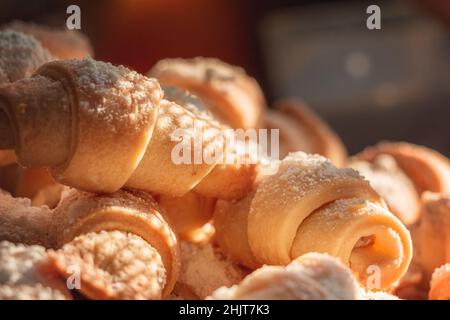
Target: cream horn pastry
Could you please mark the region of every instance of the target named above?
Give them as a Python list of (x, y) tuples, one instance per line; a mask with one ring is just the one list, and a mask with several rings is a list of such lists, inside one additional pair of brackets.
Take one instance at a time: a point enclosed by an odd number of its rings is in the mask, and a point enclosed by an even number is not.
[(324, 254), (314, 253), (309, 253), (293, 261), (287, 266), (264, 266), (248, 275), (242, 282), (229, 288), (224, 287), (220, 288), (213, 292), (209, 299), (215, 299), (238, 300), (242, 299), (249, 300), (343, 300), (358, 300), (360, 297), (358, 285), (350, 270), (337, 259)]
[(0, 300), (60, 300), (73, 299), (64, 281), (50, 268), (46, 252), (44, 247), (36, 245), (27, 246), (22, 244), (16, 244), (6, 241), (0, 241)]
[(367, 148), (355, 156), (359, 160), (372, 161), (378, 156), (383, 154), (388, 155), (394, 158), (398, 165), (411, 180), (414, 184), (419, 194), (425, 191), (429, 191), (437, 193), (442, 193), (446, 194), (450, 193), (450, 160), (438, 152), (428, 148), (404, 142), (383, 142), (371, 147)]
[(235, 128), (255, 128), (261, 125), (263, 115), (266, 105), (264, 96), (256, 80), (246, 74), (244, 70), (238, 67), (232, 66), (217, 59), (209, 58), (198, 57), (191, 59), (165, 59), (158, 62), (147, 74), (158, 79), (162, 85), (169, 86), (174, 86), (188, 90), (198, 96), (204, 103), (205, 108), (215, 116), (221, 122)]
[(59, 59), (81, 59), (89, 56), (93, 56), (93, 50), (88, 38), (76, 30), (69, 30), (66, 28), (53, 28), (41, 25), (19, 21), (14, 21), (1, 27), (3, 28), (18, 31), (32, 36), (38, 40), (42, 45), (45, 48), (54, 56)]
[[(49, 167), (56, 181), (82, 190), (96, 192), (114, 192), (122, 187), (126, 187), (175, 196), (182, 196), (195, 187), (203, 180), (209, 181), (208, 173), (212, 173), (211, 179), (217, 181), (217, 190), (212, 182), (205, 182), (207, 195), (215, 194), (226, 199), (243, 192), (236, 190), (238, 184), (230, 182), (230, 188), (220, 189), (221, 185), (217, 179), (226, 177), (228, 182), (234, 178), (242, 180), (240, 166), (233, 164), (213, 170), (223, 155), (223, 139), (218, 139), (222, 134), (218, 125), (206, 115), (195, 114), (175, 103), (162, 99), (163, 93), (157, 81), (143, 76), (124, 67), (117, 67), (90, 59), (55, 61), (44, 65), (31, 77), (0, 88), (0, 105), (10, 122), (3, 119), (0, 123), (6, 128), (0, 128), (0, 132), (5, 134), (2, 138), (0, 147), (5, 149), (14, 148), (20, 164), (26, 167), (44, 166)], [(201, 141), (200, 148), (196, 144), (197, 138)], [(184, 156), (190, 156), (190, 161), (185, 161)], [(250, 173), (255, 165), (250, 165)], [(188, 146), (184, 149), (187, 140)]]
[(337, 257), (350, 267), (362, 285), (366, 286), (370, 276), (370, 266), (377, 265), (381, 274), (378, 290), (386, 288), (398, 281), (405, 272), (411, 259), (411, 241), (409, 233), (403, 225), (387, 208), (383, 200), (354, 169), (338, 169), (323, 157), (297, 152), (290, 155), (281, 161), (276, 174), (262, 178), (255, 190), (242, 200), (234, 203), (222, 201), (217, 202), (214, 218), (217, 240), (223, 251), (234, 259), (251, 268), (256, 268), (263, 264), (286, 265), (296, 258), (308, 252), (323, 252)]
[(88, 297), (96, 299), (125, 299), (135, 298), (158, 299), (169, 295), (177, 279), (179, 270), (179, 247), (177, 238), (161, 213), (154, 199), (146, 193), (121, 191), (111, 194), (97, 195), (74, 190), (65, 196), (55, 210), (52, 222), (52, 231), (55, 247), (60, 249), (48, 254), (56, 270), (64, 277), (69, 276), (68, 266), (75, 264), (79, 266), (81, 271), (81, 292)]
[(371, 161), (358, 160), (356, 159), (351, 160), (348, 166), (356, 170), (368, 180), (373, 188), (381, 195), (388, 205), (390, 210), (406, 225), (410, 225), (414, 223), (419, 219), (420, 207), (420, 197), (413, 182), (411, 180), (397, 164), (396, 160), (392, 156), (385, 154), (380, 154)]
[(319, 154), (329, 159), (334, 164), (339, 167), (345, 164), (347, 156), (347, 152), (343, 143), (335, 132), (317, 115), (302, 102), (290, 98), (285, 100), (281, 100), (275, 103), (274, 109), (267, 113), (265, 120), (265, 127), (272, 129), (279, 129), (280, 143), (280, 157), (284, 157), (290, 152), (301, 151), (313, 154)]

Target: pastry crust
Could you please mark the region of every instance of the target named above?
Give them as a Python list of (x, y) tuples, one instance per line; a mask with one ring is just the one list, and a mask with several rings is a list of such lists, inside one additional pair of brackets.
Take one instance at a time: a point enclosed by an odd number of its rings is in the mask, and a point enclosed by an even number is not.
[(163, 298), (168, 296), (173, 288), (179, 272), (179, 255), (178, 240), (170, 227), (162, 215), (155, 201), (150, 195), (142, 192), (133, 193), (125, 191), (121, 191), (111, 194), (99, 195), (79, 192), (74, 190), (61, 200), (61, 202), (55, 210), (52, 222), (52, 230), (55, 246), (59, 248), (68, 243), (78, 236), (90, 233), (118, 230), (125, 233), (130, 233), (140, 237), (156, 250), (164, 264), (166, 281), (162, 294)]
[(290, 152), (301, 151), (313, 154), (319, 154), (329, 159), (334, 164), (339, 167), (345, 165), (347, 158), (347, 152), (343, 143), (335, 132), (317, 115), (303, 103), (293, 99), (287, 99), (276, 102), (274, 110), (267, 114), (266, 120), (266, 126), (271, 129), (280, 129), (280, 157), (282, 158)]
[[(182, 196), (205, 180), (196, 191), (208, 197), (216, 197), (228, 199), (242, 197), (255, 177), (257, 164), (242, 165), (234, 162), (216, 166), (223, 156), (224, 139), (218, 139), (222, 134), (220, 124), (205, 114), (163, 99), (161, 88), (156, 80), (147, 78), (125, 68), (89, 59), (57, 61), (43, 65), (34, 76), (0, 88), (0, 107), (6, 114), (0, 116), (0, 131), (3, 143), (14, 146), (19, 163), (26, 167), (44, 166), (50, 167), (52, 174), (58, 182), (86, 191), (97, 192), (114, 192), (122, 187), (126, 187), (175, 196)], [(191, 161), (179, 163), (173, 159), (187, 142), (191, 152)], [(174, 136), (176, 130), (182, 130), (182, 137)], [(197, 161), (197, 152), (203, 158)], [(14, 129), (2, 128), (2, 124)], [(202, 143), (198, 148), (197, 139)]]
[(51, 54), (59, 59), (81, 59), (89, 56), (93, 56), (93, 49), (87, 38), (81, 33), (75, 30), (68, 30), (65, 28), (52, 28), (32, 23), (27, 23), (20, 21), (14, 21), (3, 26), (2, 28), (13, 30), (32, 36), (38, 40)]
[(429, 299), (432, 300), (450, 300), (450, 264), (447, 263), (434, 270), (431, 280), (430, 284)]
[(5, 83), (12, 82), (31, 76), (34, 71), (41, 65), (50, 61), (54, 60), (53, 56), (32, 36), (27, 35), (23, 33), (11, 30), (2, 30), (0, 33), (0, 84)]
[(167, 195), (159, 195), (155, 197), (161, 209), (164, 211), (165, 215), (170, 222), (174, 230), (181, 239), (189, 241), (195, 241), (198, 236), (198, 232), (201, 232), (202, 227), (209, 222), (212, 218), (216, 201), (214, 198), (208, 198), (191, 191), (181, 197), (175, 197)]
[(368, 147), (356, 156), (356, 158), (368, 161), (373, 161), (378, 155), (385, 154), (392, 156), (396, 161), (398, 165), (406, 174), (414, 184), (419, 194), (425, 191), (448, 194), (450, 193), (450, 160), (438, 152), (425, 147), (403, 142), (382, 142), (372, 147)]
[(87, 297), (93, 299), (161, 299), (163, 290), (166, 284), (166, 270), (160, 255), (156, 249), (139, 236), (119, 231), (102, 231), (80, 235), (66, 244), (60, 250), (48, 252), (49, 260), (55, 270), (69, 282), (71, 276), (76, 275), (80, 277), (77, 289)]
[(215, 299), (276, 300), (316, 300), (320, 299), (335, 300), (355, 300), (359, 299), (359, 289), (354, 278), (349, 269), (344, 266), (339, 260), (323, 254), (314, 253), (310, 253), (295, 260), (286, 267), (274, 266), (265, 266), (255, 271), (245, 278), (241, 283), (230, 288), (221, 288), (215, 291), (209, 299)]
[(149, 76), (156, 77), (163, 85), (176, 86), (190, 91), (202, 99), (207, 110), (211, 112), (218, 120), (235, 128), (256, 128), (261, 125), (263, 113), (266, 105), (263, 94), (255, 79), (247, 75), (243, 69), (229, 65), (217, 59), (209, 58), (197, 57), (192, 59), (165, 59), (158, 62), (148, 73)]
[(421, 219), (414, 234), (416, 238), (415, 254), (424, 272), (424, 281), (428, 282), (436, 268), (450, 261), (450, 235), (449, 231), (450, 225), (450, 198), (439, 194), (427, 192), (422, 195), (421, 199), (422, 203)]
[(420, 197), (411, 179), (399, 168), (395, 159), (391, 155), (381, 154), (376, 157), (371, 161), (357, 160), (355, 159), (351, 160), (348, 166), (358, 171), (369, 181), (371, 185), (383, 198), (387, 203), (391, 211), (406, 225), (411, 225), (419, 220), (420, 206)]
[[(302, 254), (313, 251), (328, 253), (338, 257), (346, 264), (350, 266), (364, 286), (368, 275), (366, 268), (373, 264), (377, 265), (382, 273), (380, 289), (387, 288), (398, 280), (405, 273), (411, 259), (411, 241), (409, 233), (399, 220), (388, 211), (383, 201), (364, 179), (353, 169), (337, 169), (323, 157), (307, 155), (299, 151), (287, 157), (281, 162), (277, 173), (262, 180), (255, 191), (239, 202), (235, 203), (218, 202), (214, 217), (217, 241), (224, 251), (238, 261), (251, 268), (266, 264), (285, 265)], [(372, 239), (368, 242), (361, 243), (361, 239)]]

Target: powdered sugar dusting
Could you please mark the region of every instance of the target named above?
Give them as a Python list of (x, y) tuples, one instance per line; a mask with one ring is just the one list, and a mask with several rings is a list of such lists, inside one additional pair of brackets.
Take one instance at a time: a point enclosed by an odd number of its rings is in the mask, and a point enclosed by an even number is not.
[(50, 54), (34, 37), (18, 32), (10, 30), (6, 30), (4, 31), (0, 31), (0, 81), (4, 81), (13, 82), (29, 76), (41, 65), (54, 59)]

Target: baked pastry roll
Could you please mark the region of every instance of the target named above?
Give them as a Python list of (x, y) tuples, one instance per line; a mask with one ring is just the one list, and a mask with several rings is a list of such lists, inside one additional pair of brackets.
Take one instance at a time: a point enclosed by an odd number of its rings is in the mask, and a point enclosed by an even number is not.
[(435, 270), (432, 275), (430, 283), (430, 290), (428, 296), (430, 300), (450, 300), (450, 264), (446, 263)]
[(388, 211), (384, 201), (356, 171), (351, 169), (338, 169), (323, 157), (297, 152), (290, 155), (280, 162), (277, 173), (262, 179), (253, 192), (239, 202), (231, 202), (219, 201), (216, 206), (214, 221), (217, 240), (223, 251), (237, 261), (251, 268), (256, 268), (263, 264), (286, 265), (296, 258), (308, 252), (322, 252), (338, 257), (351, 268), (363, 286), (368, 286), (372, 266), (376, 266), (380, 273), (379, 289), (387, 288), (400, 279), (406, 271), (412, 256), (411, 239), (409, 233), (400, 221)]
[(411, 225), (419, 219), (420, 207), (420, 197), (413, 182), (411, 180), (398, 165), (396, 161), (392, 156), (386, 154), (382, 154), (369, 161), (352, 159), (348, 166), (356, 170), (368, 180), (373, 188), (381, 195), (388, 205), (390, 210), (406, 225)]
[(240, 284), (227, 288), (223, 287), (213, 292), (209, 299), (215, 299), (238, 300), (240, 299), (251, 300), (356, 300), (360, 298), (360, 291), (356, 281), (349, 270), (337, 259), (324, 254), (313, 253), (309, 253), (298, 258), (285, 267), (277, 266), (264, 266), (248, 275)]
[(367, 161), (373, 161), (378, 155), (388, 155), (394, 158), (398, 165), (414, 184), (419, 194), (425, 191), (429, 191), (437, 193), (442, 193), (446, 194), (450, 193), (450, 160), (438, 152), (428, 148), (404, 142), (382, 142), (372, 147), (368, 147), (356, 156), (356, 158)]
[(449, 238), (450, 234), (449, 230), (450, 224), (450, 197), (434, 193), (427, 192), (422, 195), (422, 205), (421, 218), (413, 235), (415, 238), (415, 255), (423, 270), (424, 274), (424, 281), (428, 282), (435, 269), (450, 261), (450, 245)]
[[(234, 162), (215, 167), (224, 154), (216, 150), (223, 150), (223, 139), (216, 139), (221, 136), (220, 125), (205, 114), (196, 114), (181, 106), (162, 98), (163, 94), (157, 81), (140, 75), (124, 67), (115, 67), (110, 64), (86, 59), (79, 60), (55, 61), (44, 65), (31, 77), (0, 88), (1, 108), (4, 112), (0, 130), (2, 134), (0, 148), (7, 149), (15, 148), (18, 162), (25, 167), (45, 166), (50, 167), (52, 174), (58, 182), (87, 191), (104, 192), (114, 192), (122, 187), (126, 187), (175, 196), (182, 196), (202, 182), (202, 188), (196, 189), (198, 193), (227, 199), (242, 196), (248, 188), (248, 184), (239, 184), (243, 179), (252, 182), (256, 165), (240, 165)], [(199, 149), (191, 149), (194, 158), (197, 151), (210, 156), (209, 160), (198, 163), (193, 158), (191, 163), (176, 163), (173, 159), (173, 152), (184, 155), (180, 140), (190, 142), (200, 127), (202, 143)], [(182, 129), (183, 136), (174, 137), (174, 131)], [(224, 181), (229, 185), (222, 189)], [(21, 111), (25, 106), (26, 112)]]
[(42, 45), (45, 48), (55, 57), (59, 59), (81, 59), (89, 56), (93, 56), (93, 50), (88, 38), (76, 30), (68, 30), (65, 28), (53, 28), (41, 25), (19, 21), (14, 21), (3, 26), (1, 28), (13, 30), (32, 36), (38, 40)]
[(49, 258), (55, 270), (63, 277), (70, 277), (70, 266), (75, 265), (79, 267), (81, 280), (80, 291), (89, 298), (98, 299), (159, 299), (170, 294), (178, 277), (179, 267), (179, 247), (177, 239), (171, 228), (165, 220), (153, 198), (146, 193), (121, 191), (107, 195), (98, 195), (73, 191), (65, 196), (54, 212), (51, 228), (54, 245), (58, 250), (49, 252)]
[(308, 153), (315, 154), (319, 154), (329, 159), (334, 164), (339, 167), (343, 166), (347, 160), (347, 152), (343, 143), (334, 131), (317, 115), (304, 104), (293, 99), (279, 100), (274, 104), (274, 109), (268, 112), (265, 119), (265, 127), (272, 129), (279, 129), (280, 147), (280, 157), (282, 158), (290, 152), (302, 151)]
[(225, 63), (217, 59), (198, 57), (191, 59), (165, 59), (158, 62), (148, 73), (149, 76), (157, 78), (162, 85), (174, 86), (188, 90), (198, 96), (204, 102), (204, 107), (216, 117), (221, 122), (235, 128), (255, 128), (261, 126), (264, 112), (266, 106), (265, 99), (261, 90), (255, 79), (247, 75), (243, 69)]

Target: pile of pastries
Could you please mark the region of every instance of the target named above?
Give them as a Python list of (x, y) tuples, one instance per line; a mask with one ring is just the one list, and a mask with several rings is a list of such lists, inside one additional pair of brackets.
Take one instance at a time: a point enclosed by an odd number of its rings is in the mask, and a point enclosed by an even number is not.
[[(23, 22), (13, 22), (0, 28), (0, 299), (390, 299), (450, 299), (450, 211), (450, 161), (438, 152), (406, 142), (382, 142), (350, 157), (338, 136), (316, 115), (301, 102), (285, 99), (269, 109), (258, 83), (241, 69), (212, 58), (168, 59), (160, 61), (144, 76), (125, 67), (95, 60), (88, 40), (81, 33), (53, 29)], [(216, 132), (226, 129), (279, 129), (280, 160), (269, 160), (278, 167), (272, 174), (262, 174), (262, 162), (237, 161), (245, 155), (229, 147), (222, 156), (229, 160), (185, 164), (172, 161), (172, 153), (178, 142), (171, 134), (177, 129), (191, 130), (194, 122)], [(214, 133), (201, 144), (205, 150), (222, 143)]]

